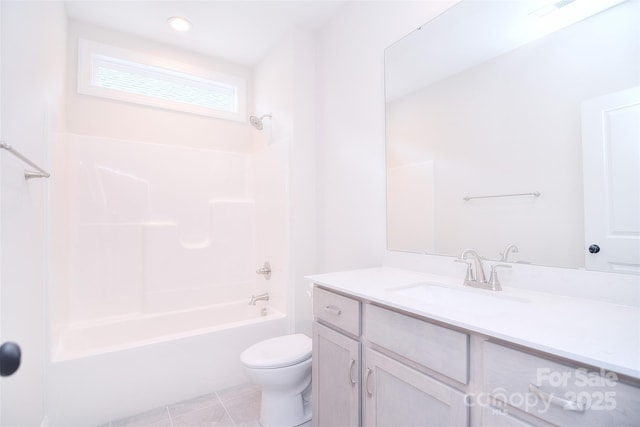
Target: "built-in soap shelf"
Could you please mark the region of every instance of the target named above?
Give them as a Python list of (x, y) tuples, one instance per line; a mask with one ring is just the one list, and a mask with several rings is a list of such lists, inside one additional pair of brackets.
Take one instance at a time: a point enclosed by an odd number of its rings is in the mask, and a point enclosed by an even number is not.
[(109, 277), (87, 277), (86, 280), (120, 281), (125, 280), (144, 281), (145, 292), (163, 291), (178, 287), (196, 287), (207, 286), (213, 283), (227, 283), (250, 282), (255, 279), (253, 258), (247, 254), (255, 254), (255, 203), (250, 200), (211, 200), (209, 204), (210, 215), (207, 228), (200, 239), (185, 239), (181, 232), (181, 224), (176, 221), (148, 221), (137, 223), (124, 223), (106, 222), (86, 223), (79, 226), (76, 248), (79, 259), (94, 257), (105, 266), (119, 266), (111, 272), (106, 268), (102, 269)]

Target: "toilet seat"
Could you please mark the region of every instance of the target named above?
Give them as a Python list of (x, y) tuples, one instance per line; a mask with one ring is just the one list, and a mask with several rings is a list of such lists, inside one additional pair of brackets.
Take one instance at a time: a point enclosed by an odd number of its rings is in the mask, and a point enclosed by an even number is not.
[(242, 363), (247, 367), (257, 369), (269, 369), (286, 367), (300, 363), (310, 358), (312, 353), (312, 340), (304, 334), (295, 334), (276, 337), (262, 341), (251, 346), (241, 353), (240, 358)]

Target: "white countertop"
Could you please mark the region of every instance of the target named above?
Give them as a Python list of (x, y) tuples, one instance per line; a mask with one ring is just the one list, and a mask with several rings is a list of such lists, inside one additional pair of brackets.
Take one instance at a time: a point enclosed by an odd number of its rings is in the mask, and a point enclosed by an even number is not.
[[(462, 279), (388, 267), (375, 268), (308, 276), (314, 283), (370, 301), (479, 333), (640, 379), (640, 307), (630, 306), (503, 286), (503, 291), (497, 292), (463, 286)], [(425, 282), (436, 285), (436, 292), (422, 298), (420, 294), (421, 289), (412, 286)]]

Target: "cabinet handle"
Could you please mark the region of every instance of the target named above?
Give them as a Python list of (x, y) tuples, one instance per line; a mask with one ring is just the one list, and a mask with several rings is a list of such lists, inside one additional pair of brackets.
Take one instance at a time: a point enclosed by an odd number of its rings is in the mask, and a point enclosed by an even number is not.
[(353, 369), (356, 361), (355, 359), (351, 359), (351, 361), (349, 371), (349, 380), (352, 385), (356, 385), (356, 381), (357, 380), (353, 379)]
[(331, 305), (326, 305), (324, 308), (326, 312), (339, 316), (341, 315), (341, 311), (338, 307)]
[(585, 407), (583, 403), (578, 401), (574, 401), (563, 399), (552, 394), (545, 393), (536, 386), (530, 383), (529, 386), (529, 392), (530, 392), (544, 400), (561, 407), (566, 410), (578, 412), (585, 412)]
[(368, 395), (368, 396), (372, 396), (373, 394), (373, 393), (369, 388), (369, 379), (372, 372), (373, 371), (369, 368), (368, 367), (366, 373), (365, 388)]

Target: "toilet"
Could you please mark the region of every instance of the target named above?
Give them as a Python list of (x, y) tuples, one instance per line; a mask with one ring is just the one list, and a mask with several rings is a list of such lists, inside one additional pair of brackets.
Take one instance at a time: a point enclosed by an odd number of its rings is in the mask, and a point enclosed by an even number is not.
[(262, 397), (260, 415), (260, 422), (263, 427), (291, 427), (305, 425), (311, 418), (311, 384), (312, 340), (304, 334), (294, 334), (268, 339), (254, 344), (241, 353), (240, 358), (249, 379), (255, 384), (260, 386), (262, 390)]

